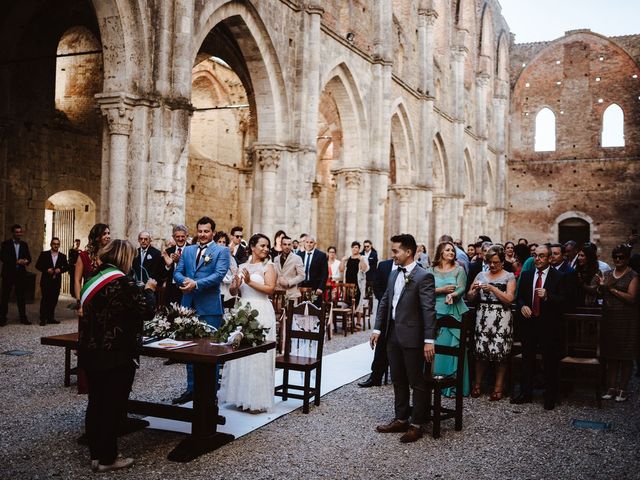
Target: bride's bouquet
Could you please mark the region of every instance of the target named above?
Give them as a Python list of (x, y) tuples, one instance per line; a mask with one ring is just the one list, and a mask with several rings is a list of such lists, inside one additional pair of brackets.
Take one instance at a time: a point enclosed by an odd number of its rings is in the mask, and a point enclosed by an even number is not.
[(228, 343), (237, 348), (242, 345), (247, 346), (256, 346), (261, 345), (264, 341), (269, 328), (263, 328), (257, 319), (259, 312), (251, 307), (250, 303), (243, 303), (239, 301), (233, 308), (225, 310), (221, 327), (214, 332), (213, 337), (214, 341), (221, 343)]
[(144, 327), (144, 332), (145, 336), (162, 338), (169, 338), (180, 340), (209, 337), (214, 334), (215, 328), (205, 322), (200, 320), (193, 309), (182, 306), (174, 302), (170, 306), (159, 310), (152, 320), (145, 322)]

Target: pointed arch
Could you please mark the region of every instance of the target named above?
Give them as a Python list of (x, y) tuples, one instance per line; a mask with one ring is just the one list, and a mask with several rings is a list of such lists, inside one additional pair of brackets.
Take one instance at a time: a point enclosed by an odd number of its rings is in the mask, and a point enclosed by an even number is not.
[(444, 142), (440, 133), (438, 132), (434, 137), (433, 141), (434, 145), (433, 173), (434, 193), (443, 194), (448, 192), (450, 183), (449, 181), (448, 160)]
[(343, 130), (342, 155), (336, 168), (365, 166), (366, 161), (362, 156), (366, 142), (367, 124), (364, 111), (364, 103), (356, 82), (346, 62), (342, 61), (330, 70), (324, 77), (322, 84), (321, 92), (329, 91), (336, 103), (340, 117), (343, 126), (349, 126)]
[(602, 120), (601, 143), (602, 147), (625, 147), (624, 122), (624, 110), (617, 104), (612, 102), (603, 113)]
[(534, 148), (535, 152), (556, 151), (556, 117), (553, 111), (549, 107), (544, 107), (536, 114), (535, 123), (535, 144)]
[(418, 171), (418, 167), (415, 163), (416, 156), (415, 151), (415, 143), (413, 134), (413, 130), (406, 107), (401, 99), (397, 99), (394, 103), (392, 110), (391, 123), (391, 143), (394, 150), (396, 162), (396, 169), (400, 169), (406, 173), (400, 183), (414, 183), (417, 179)]
[(243, 78), (243, 83), (251, 82), (245, 86), (246, 90), (253, 93), (258, 129), (258, 143), (272, 143), (283, 142), (289, 129), (289, 114), (288, 101), (282, 71), (276, 51), (267, 29), (256, 10), (247, 2), (226, 2), (216, 1), (207, 3), (194, 29), (192, 56), (192, 65), (197, 64), (196, 59), (201, 47), (214, 28), (223, 22), (228, 25), (228, 30), (232, 31), (238, 52), (234, 52), (245, 67), (249, 78)]
[(497, 43), (496, 62), (495, 61), (496, 69), (496, 79), (503, 81), (509, 81), (509, 63), (508, 36), (507, 32), (504, 30), (500, 32)]
[(470, 152), (468, 148), (464, 148), (464, 155), (465, 175), (463, 181), (464, 182), (463, 189), (464, 196), (466, 201), (469, 202), (474, 201), (475, 180), (475, 176)]
[(492, 58), (495, 50), (494, 42), (495, 38), (493, 24), (493, 15), (488, 1), (483, 8), (481, 16), (479, 37), (478, 50), (478, 54), (487, 57)]

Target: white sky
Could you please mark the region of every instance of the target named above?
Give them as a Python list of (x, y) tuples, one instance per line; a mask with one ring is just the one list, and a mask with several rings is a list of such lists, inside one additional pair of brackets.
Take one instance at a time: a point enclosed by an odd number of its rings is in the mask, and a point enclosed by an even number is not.
[(512, 33), (516, 35), (516, 43), (525, 43), (552, 40), (563, 36), (565, 31), (583, 28), (589, 28), (594, 32), (608, 36), (615, 36), (633, 34), (640, 34), (640, 0), (498, 0), (502, 8), (502, 14), (509, 26)]

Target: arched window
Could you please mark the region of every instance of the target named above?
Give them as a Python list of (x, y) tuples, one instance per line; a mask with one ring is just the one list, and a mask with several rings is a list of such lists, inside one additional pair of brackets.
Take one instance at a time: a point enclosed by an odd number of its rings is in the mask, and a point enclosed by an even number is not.
[(624, 113), (621, 107), (616, 104), (611, 104), (603, 113), (601, 147), (625, 147), (624, 132)]
[(551, 151), (556, 151), (556, 120), (555, 115), (550, 109), (545, 107), (538, 112), (535, 121), (535, 146), (534, 148), (536, 152)]

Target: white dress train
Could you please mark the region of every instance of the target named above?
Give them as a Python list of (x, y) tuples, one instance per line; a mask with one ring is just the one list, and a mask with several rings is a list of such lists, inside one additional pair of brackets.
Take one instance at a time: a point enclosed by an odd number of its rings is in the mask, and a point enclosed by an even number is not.
[[(270, 410), (274, 404), (275, 366), (275, 349), (231, 361), (224, 363), (220, 399), (224, 402), (247, 410)], [(276, 341), (275, 320), (274, 310), (271, 302), (267, 295), (254, 289), (250, 286), (243, 283), (240, 288), (241, 303), (250, 303), (252, 308), (259, 312), (257, 319), (264, 328), (270, 328), (265, 337), (267, 341)], [(266, 265), (261, 263), (255, 264), (244, 263), (238, 269), (239, 275), (244, 268), (249, 271), (252, 282), (264, 284)]]

